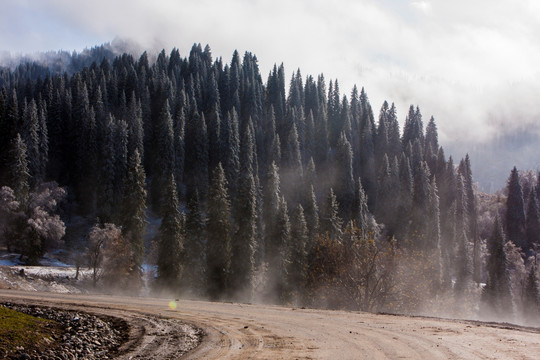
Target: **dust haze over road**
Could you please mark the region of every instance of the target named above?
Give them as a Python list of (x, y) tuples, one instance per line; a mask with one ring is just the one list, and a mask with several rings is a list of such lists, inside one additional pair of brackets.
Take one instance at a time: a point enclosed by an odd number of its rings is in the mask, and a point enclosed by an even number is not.
[(0, 290), (0, 301), (21, 301), (60, 307), (76, 306), (92, 312), (110, 315), (129, 314), (132, 319), (153, 317), (180, 320), (202, 328), (206, 334), (198, 347), (182, 357), (188, 359), (412, 359), (537, 359), (540, 352), (540, 329), (522, 328), (506, 325), (416, 317), (381, 315), (365, 313), (290, 308), (274, 306), (180, 300), (175, 311), (168, 308), (168, 302), (172, 299), (135, 298), (100, 295), (73, 295)]

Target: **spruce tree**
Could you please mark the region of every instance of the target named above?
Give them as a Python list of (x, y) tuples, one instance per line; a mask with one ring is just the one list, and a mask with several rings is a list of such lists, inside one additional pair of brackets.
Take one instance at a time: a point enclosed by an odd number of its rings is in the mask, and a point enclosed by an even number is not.
[(362, 186), (360, 177), (356, 183), (353, 207), (353, 215), (352, 219), (360, 231), (362, 236), (367, 238), (373, 230), (370, 223), (370, 215), (367, 203), (367, 196)]
[(39, 126), (38, 111), (36, 103), (34, 99), (28, 104), (27, 104), (25, 99), (23, 112), (24, 124), (23, 139), (27, 147), (27, 152), (29, 172), (32, 180), (30, 186), (34, 187), (40, 175), (40, 153), (39, 149), (40, 141), (38, 131), (39, 133)]
[(196, 190), (192, 197), (188, 202), (188, 211), (185, 217), (184, 261), (184, 269), (183, 274), (184, 286), (195, 295), (204, 295), (205, 286), (205, 271), (206, 267), (204, 263), (205, 255), (205, 245), (206, 241), (205, 222), (198, 193)]
[(414, 180), (411, 217), (411, 230), (410, 234), (414, 246), (419, 249), (425, 249), (428, 245), (426, 220), (429, 215), (429, 192), (430, 194), (429, 170), (425, 162), (421, 162), (418, 169), (415, 173)]
[(342, 232), (342, 228), (343, 220), (339, 216), (339, 204), (332, 188), (330, 188), (326, 201), (324, 205), (324, 209), (323, 214), (321, 218), (321, 232), (326, 233), (333, 239), (337, 239), (341, 238)]
[(204, 115), (194, 111), (190, 117), (186, 124), (185, 153), (185, 177), (188, 196), (197, 189), (203, 202), (206, 197), (208, 190), (209, 169), (208, 134)]
[(271, 295), (277, 296), (280, 301), (284, 303), (290, 299), (290, 295), (292, 290), (290, 284), (290, 275), (288, 271), (291, 261), (291, 233), (290, 222), (288, 214), (286, 199), (282, 196), (280, 200), (279, 207), (273, 232), (274, 243), (273, 241), (274, 250), (277, 255), (272, 262), (269, 263), (269, 278)]
[(274, 234), (275, 223), (278, 215), (281, 198), (279, 171), (275, 163), (272, 163), (267, 173), (266, 180), (266, 185), (264, 190), (263, 205), (263, 221), (265, 225), (264, 243), (265, 245), (265, 258), (267, 262), (274, 261), (278, 256), (278, 247), (275, 243)]
[(522, 315), (526, 322), (530, 324), (537, 324), (540, 319), (540, 290), (539, 281), (538, 281), (536, 264), (532, 264), (527, 277), (523, 291)]
[(524, 207), (524, 202), (521, 184), (520, 183), (518, 170), (514, 167), (509, 177), (507, 186), (508, 194), (506, 206), (505, 224), (507, 233), (509, 240), (525, 251), (529, 250), (525, 241), (525, 227), (526, 223)]
[(98, 210), (100, 220), (106, 223), (110, 222), (112, 219), (114, 207), (114, 190), (115, 168), (116, 157), (114, 145), (114, 119), (110, 114), (105, 125), (105, 136), (103, 140), (103, 146), (101, 150), (101, 165), (99, 178), (97, 199), (99, 206)]
[(527, 206), (526, 219), (526, 245), (529, 249), (533, 249), (535, 245), (538, 246), (540, 245), (540, 216), (539, 214), (536, 189), (534, 187), (530, 194)]
[(18, 133), (12, 143), (12, 147), (10, 151), (9, 172), (9, 180), (8, 185), (14, 192), (14, 194), (18, 202), (22, 205), (27, 203), (30, 190), (29, 182), (30, 180), (30, 176), (27, 157), (27, 150), (26, 145)]
[(142, 267), (144, 255), (144, 243), (143, 238), (147, 222), (146, 219), (146, 204), (147, 192), (145, 188), (145, 180), (146, 178), (141, 158), (137, 149), (130, 156), (127, 174), (124, 185), (125, 190), (120, 217), (120, 222), (122, 226), (122, 232), (125, 238), (129, 240), (133, 256), (133, 274), (136, 278), (140, 282), (142, 274)]
[(157, 265), (158, 267), (158, 275), (157, 279), (162, 287), (177, 290), (180, 284), (183, 266), (182, 259), (183, 246), (184, 240), (182, 234), (180, 214), (178, 208), (178, 200), (174, 175), (171, 174), (166, 185), (164, 200), (162, 207), (163, 218), (157, 235), (158, 253)]
[(319, 212), (314, 186), (310, 184), (309, 189), (309, 196), (306, 201), (305, 206), (305, 212), (304, 212), (308, 230), (308, 251), (315, 242), (315, 238), (319, 231)]
[(39, 166), (37, 175), (36, 184), (44, 181), (47, 175), (47, 171), (49, 159), (49, 140), (47, 124), (47, 109), (45, 101), (41, 101), (38, 105), (39, 131), (38, 129), (39, 145)]
[(302, 206), (299, 203), (293, 214), (291, 221), (291, 261), (288, 272), (289, 272), (289, 281), (291, 288), (299, 294), (304, 294), (307, 280), (307, 274), (308, 234), (309, 234), (307, 224)]
[(223, 148), (221, 152), (221, 159), (226, 175), (230, 195), (233, 196), (236, 194), (236, 190), (240, 168), (240, 144), (238, 122), (238, 117), (234, 108), (226, 116), (222, 118), (223, 125), (222, 123), (220, 135)]
[(510, 279), (508, 269), (508, 263), (505, 245), (505, 237), (498, 215), (495, 220), (493, 231), (488, 241), (488, 255), (486, 265), (487, 277), (487, 281), (482, 294), (481, 312), (489, 316), (494, 316), (498, 319), (507, 320), (511, 320), (513, 315), (512, 297)]
[(464, 189), (467, 201), (467, 233), (469, 238), (473, 245), (473, 279), (476, 283), (480, 283), (481, 279), (482, 265), (480, 244), (480, 240), (478, 232), (478, 218), (476, 200), (474, 189), (470, 159), (469, 155), (467, 154), (464, 160), (461, 161), (459, 167), (459, 172), (463, 178)]
[(207, 276), (208, 293), (211, 299), (216, 300), (225, 295), (227, 288), (227, 284), (231, 260), (231, 228), (230, 217), (231, 207), (229, 198), (227, 192), (227, 184), (224, 171), (220, 162), (213, 173), (209, 194), (207, 208), (206, 232), (207, 236), (206, 258), (207, 264), (206, 270)]
[(174, 141), (173, 123), (168, 101), (166, 100), (159, 115), (158, 122), (155, 126), (155, 144), (156, 156), (153, 163), (152, 170), (152, 181), (151, 185), (152, 203), (152, 207), (158, 214), (163, 215), (162, 208), (165, 200), (163, 191), (170, 180), (170, 175), (174, 173), (175, 160)]
[(256, 156), (250, 127), (248, 126), (245, 130), (242, 140), (241, 151), (241, 169), (239, 178), (238, 191), (234, 213), (235, 222), (237, 226), (237, 230), (235, 235), (232, 239), (231, 276), (230, 280), (231, 292), (243, 292), (247, 299), (251, 299), (253, 289), (255, 261), (254, 256), (256, 248), (256, 228), (257, 216), (256, 191), (252, 164), (255, 156)]
[(340, 205), (340, 216), (344, 219), (351, 219), (352, 202), (354, 194), (355, 183), (353, 178), (352, 157), (352, 149), (350, 144), (346, 137), (344, 132), (342, 132), (337, 142), (336, 157), (336, 182), (334, 185), (336, 189), (336, 196), (337, 200)]

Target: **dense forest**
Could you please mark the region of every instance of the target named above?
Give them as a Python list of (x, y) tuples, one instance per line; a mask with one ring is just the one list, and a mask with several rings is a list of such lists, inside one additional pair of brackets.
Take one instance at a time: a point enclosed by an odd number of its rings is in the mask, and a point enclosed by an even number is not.
[[(298, 69), (288, 80), (283, 65), (275, 66), (264, 83), (256, 57), (247, 51), (242, 58), (235, 50), (230, 63), (212, 57), (210, 48), (195, 44), (186, 58), (177, 49), (152, 56), (145, 52), (137, 59), (129, 53), (116, 54), (103, 45), (82, 55), (61, 53), (61, 63), (23, 62), (16, 66), (0, 68), (0, 239), (7, 250), (19, 252), (28, 264), (36, 263), (50, 249), (61, 247), (71, 250), (76, 263), (94, 269), (94, 283), (135, 294), (144, 286), (187, 296), (223, 300), (253, 301), (378, 311), (424, 313), (535, 321), (539, 318), (538, 247), (540, 240), (540, 176), (512, 169), (507, 188), (492, 196), (476, 191), (468, 155), (457, 161), (443, 152), (433, 116), (425, 124), (419, 106), (410, 106), (401, 131), (395, 106), (384, 101), (378, 112), (372, 108), (365, 90), (354, 87), (348, 96), (341, 94), (338, 79), (327, 82), (323, 75), (303, 77)], [(155, 264), (156, 274), (144, 285), (143, 264)]]

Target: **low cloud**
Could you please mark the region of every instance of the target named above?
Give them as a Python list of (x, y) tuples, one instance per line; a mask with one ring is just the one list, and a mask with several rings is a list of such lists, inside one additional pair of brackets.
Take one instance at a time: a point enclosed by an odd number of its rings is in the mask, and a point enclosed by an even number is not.
[[(210, 45), (215, 56), (222, 56), (228, 62), (233, 51), (252, 51), (258, 58), (264, 79), (274, 63), (284, 62), (288, 76), (299, 67), (304, 75), (324, 73), (327, 80), (339, 78), (342, 93), (349, 94), (353, 84), (365, 87), (376, 112), (384, 100), (396, 103), (401, 122), (410, 104), (418, 104), (426, 120), (432, 115), (437, 119), (443, 143), (455, 140), (475, 142), (489, 141), (502, 130), (523, 128), (536, 122), (540, 111), (535, 95), (539, 93), (540, 73), (537, 69), (540, 62), (540, 4), (532, 0), (518, 2), (507, 0), (458, 0), (450, 2), (439, 0), (404, 1), (394, 0), (339, 0), (329, 1), (277, 0), (273, 1), (253, 0), (210, 1), (136, 0), (113, 1), (99, 0), (88, 2), (67, 0), (7, 1), (0, 22), (3, 30), (0, 36), (0, 47), (15, 46), (16, 36), (22, 39), (15, 50), (26, 51), (22, 47), (25, 41), (36, 49), (41, 50), (36, 44), (54, 49), (70, 47), (78, 49), (108, 41), (116, 37), (134, 39), (146, 48), (178, 48), (185, 56), (194, 42)], [(41, 25), (42, 31), (33, 27), (33, 22)], [(11, 31), (14, 26), (18, 33)]]

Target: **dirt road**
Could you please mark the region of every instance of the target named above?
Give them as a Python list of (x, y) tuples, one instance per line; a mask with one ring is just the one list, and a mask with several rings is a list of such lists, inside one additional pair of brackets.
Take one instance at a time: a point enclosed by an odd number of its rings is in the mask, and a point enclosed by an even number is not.
[[(306, 310), (272, 306), (220, 303), (180, 300), (176, 311), (168, 308), (169, 299), (138, 298), (86, 295), (73, 295), (46, 293), (30, 293), (0, 290), (0, 301), (13, 301), (17, 299), (63, 307), (68, 306), (82, 307), (90, 311), (113, 315), (119, 314), (151, 323), (151, 318), (156, 316), (168, 319), (179, 319), (204, 329), (206, 334), (201, 345), (181, 358), (188, 359), (414, 359), (538, 359), (540, 355), (540, 329), (525, 329), (499, 325), (425, 318), (367, 314), (336, 311)], [(155, 347), (156, 354), (156, 359), (161, 358)]]

